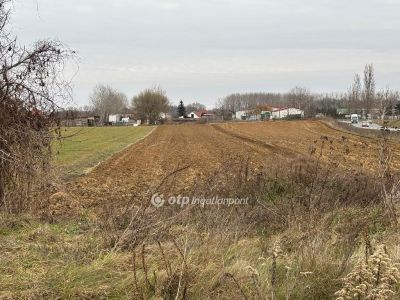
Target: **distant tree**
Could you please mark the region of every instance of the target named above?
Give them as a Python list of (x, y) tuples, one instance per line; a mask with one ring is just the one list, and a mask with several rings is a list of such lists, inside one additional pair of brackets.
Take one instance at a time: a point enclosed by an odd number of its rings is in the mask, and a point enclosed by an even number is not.
[(85, 116), (85, 117), (92, 113), (93, 113), (93, 107), (92, 107), (89, 105), (85, 105), (81, 107), (80, 107), (79, 111), (80, 111), (81, 116)]
[(171, 118), (177, 118), (178, 116), (178, 106), (176, 105), (170, 104), (168, 109), (168, 113), (173, 117)]
[(154, 87), (156, 88), (147, 89), (143, 91), (138, 95), (133, 98), (131, 103), (134, 110), (140, 117), (143, 123), (147, 121), (151, 124), (153, 124), (159, 119), (161, 114), (169, 111), (170, 104), (168, 99), (164, 90), (159, 87)]
[(296, 87), (292, 89), (291, 89), (288, 95), (289, 104), (293, 107), (304, 110), (305, 115), (309, 117), (310, 116), (311, 116), (315, 113), (314, 109), (312, 105), (313, 97), (309, 90), (307, 88), (301, 87)]
[(311, 95), (311, 94), (307, 88), (301, 87), (296, 86), (295, 88), (291, 89), (288, 96), (290, 105), (295, 108), (304, 109), (305, 103), (310, 99)]
[(100, 122), (104, 122), (108, 121), (109, 114), (113, 114), (122, 113), (127, 109), (128, 101), (126, 95), (116, 90), (109, 86), (99, 85), (95, 87), (95, 88), (90, 98), (90, 102), (93, 108), (94, 112), (100, 116)]
[(79, 113), (80, 113), (78, 109), (73, 107), (69, 107), (65, 109), (60, 111), (58, 114), (60, 120), (64, 121), (65, 126), (69, 127), (70, 126), (73, 124), (73, 120), (74, 120), (79, 117)]
[(287, 94), (273, 93), (266, 93), (262, 92), (260, 93), (247, 93), (241, 94), (237, 93), (235, 94), (231, 94), (217, 101), (216, 106), (219, 110), (225, 114), (231, 114), (236, 111), (253, 109), (254, 108), (261, 104), (266, 104), (274, 106), (278, 106), (282, 105), (287, 104)]
[(229, 102), (228, 104), (227, 98), (219, 98), (215, 104), (215, 108), (214, 111), (216, 115), (222, 117), (223, 120), (231, 120), (233, 115), (235, 111), (232, 109), (230, 108), (232, 107)]
[(206, 109), (206, 106), (200, 103), (196, 102), (189, 104), (186, 106), (186, 111), (189, 112), (204, 110)]
[(332, 116), (336, 116), (337, 110), (339, 108), (347, 107), (347, 94), (329, 93), (331, 94), (313, 94), (306, 88), (297, 87), (286, 93), (272, 93), (266, 92), (235, 94), (231, 94), (218, 100), (215, 105), (218, 116), (222, 116), (224, 120), (229, 120), (235, 112), (243, 110), (252, 110), (260, 106), (267, 105), (272, 107), (289, 106), (299, 108), (304, 110), (306, 116), (313, 116), (317, 113), (323, 113)]
[(314, 100), (314, 104), (316, 112), (317, 113), (321, 113), (327, 116), (336, 117), (337, 115), (337, 110), (339, 107), (339, 100), (340, 96), (336, 95), (327, 94), (323, 95), (315, 96)]
[(186, 115), (186, 109), (184, 105), (182, 100), (181, 100), (177, 108), (178, 117), (185, 117)]
[(380, 118), (383, 120), (386, 116), (390, 114), (392, 115), (395, 113), (396, 109), (396, 104), (399, 100), (399, 96), (398, 92), (391, 91), (389, 88), (387, 88), (377, 93), (376, 98), (378, 101), (379, 106), (378, 106), (380, 114)]
[(369, 114), (375, 100), (375, 81), (374, 68), (372, 64), (369, 64), (365, 66), (364, 73), (364, 79), (363, 100), (363, 107), (365, 110), (365, 114)]
[(348, 103), (347, 107), (349, 110), (349, 112), (355, 112), (359, 109), (361, 108), (362, 87), (361, 83), (361, 79), (359, 74), (356, 74), (354, 78), (353, 84), (351, 86), (348, 92)]

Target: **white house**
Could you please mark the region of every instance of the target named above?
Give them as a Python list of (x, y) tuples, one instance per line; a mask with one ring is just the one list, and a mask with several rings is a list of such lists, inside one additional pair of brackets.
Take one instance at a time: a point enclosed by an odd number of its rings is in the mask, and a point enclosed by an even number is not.
[(272, 119), (279, 119), (292, 118), (290, 117), (296, 118), (296, 117), (300, 118), (304, 118), (304, 111), (296, 108), (273, 108), (272, 111), (273, 109), (271, 116)]
[(279, 119), (292, 118), (304, 118), (304, 111), (296, 108), (272, 108), (271, 111), (266, 111), (266, 110), (255, 112), (251, 110), (245, 110), (234, 112), (236, 113), (232, 115), (233, 119), (240, 120), (247, 120), (251, 121), (260, 120)]
[(122, 116), (119, 114), (111, 114), (113, 115), (109, 115), (108, 121), (112, 123), (116, 123), (121, 121)]
[(243, 111), (239, 111), (235, 112), (234, 117), (234, 119), (240, 120), (244, 120), (248, 118), (249, 116), (249, 112), (246, 110), (241, 110)]
[(160, 112), (159, 118), (163, 120), (168, 120), (172, 119), (172, 117), (170, 113), (166, 113), (162, 112), (161, 114)]
[(269, 111), (264, 111), (264, 110), (256, 112), (247, 110), (242, 110), (244, 111), (237, 111), (232, 117), (237, 120), (245, 120), (254, 121), (263, 120), (267, 120), (271, 118), (271, 112)]
[(205, 118), (212, 118), (214, 117), (214, 113), (206, 110), (200, 110), (198, 111), (194, 111), (188, 114), (187, 117), (190, 118), (194, 119)]
[(202, 116), (197, 114), (199, 113), (194, 111), (188, 114), (189, 119), (190, 118), (197, 119), (202, 118), (200, 117)]

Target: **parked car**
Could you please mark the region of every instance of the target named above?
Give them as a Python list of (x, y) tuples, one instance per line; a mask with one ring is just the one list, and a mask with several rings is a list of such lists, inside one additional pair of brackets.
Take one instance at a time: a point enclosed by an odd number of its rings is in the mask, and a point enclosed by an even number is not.
[(363, 121), (362, 123), (362, 127), (368, 127), (366, 128), (370, 127), (370, 123), (367, 121)]

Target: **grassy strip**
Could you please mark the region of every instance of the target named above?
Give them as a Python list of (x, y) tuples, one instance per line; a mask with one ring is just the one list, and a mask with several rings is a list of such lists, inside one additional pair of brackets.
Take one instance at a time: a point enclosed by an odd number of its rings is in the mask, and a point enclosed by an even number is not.
[(62, 134), (65, 138), (60, 143), (56, 142), (53, 146), (54, 152), (54, 163), (61, 169), (62, 177), (69, 177), (83, 175), (86, 169), (93, 167), (98, 163), (104, 160), (116, 152), (137, 141), (150, 133), (154, 127), (149, 127), (108, 127), (86, 128), (62, 128)]

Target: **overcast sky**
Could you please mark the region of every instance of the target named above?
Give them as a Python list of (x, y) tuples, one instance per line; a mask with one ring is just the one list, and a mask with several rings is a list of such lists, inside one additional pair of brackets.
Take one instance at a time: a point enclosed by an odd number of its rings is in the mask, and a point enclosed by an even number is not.
[(286, 91), (296, 85), (305, 86), (316, 92), (343, 91), (349, 86), (355, 73), (361, 72), (365, 64), (374, 62), (378, 87), (400, 88), (400, 1), (394, 0), (175, 0), (14, 0), (13, 28), (17, 33), (21, 43), (32, 44), (36, 39), (52, 38), (60, 40), (79, 53), (79, 71), (73, 82), (75, 103), (81, 105), (88, 103), (88, 98), (94, 86), (99, 83), (111, 85), (126, 93), (130, 98), (141, 90), (156, 85), (161, 85), (174, 103), (181, 99), (186, 103), (198, 101), (212, 107), (218, 98), (234, 92), (275, 91)]

